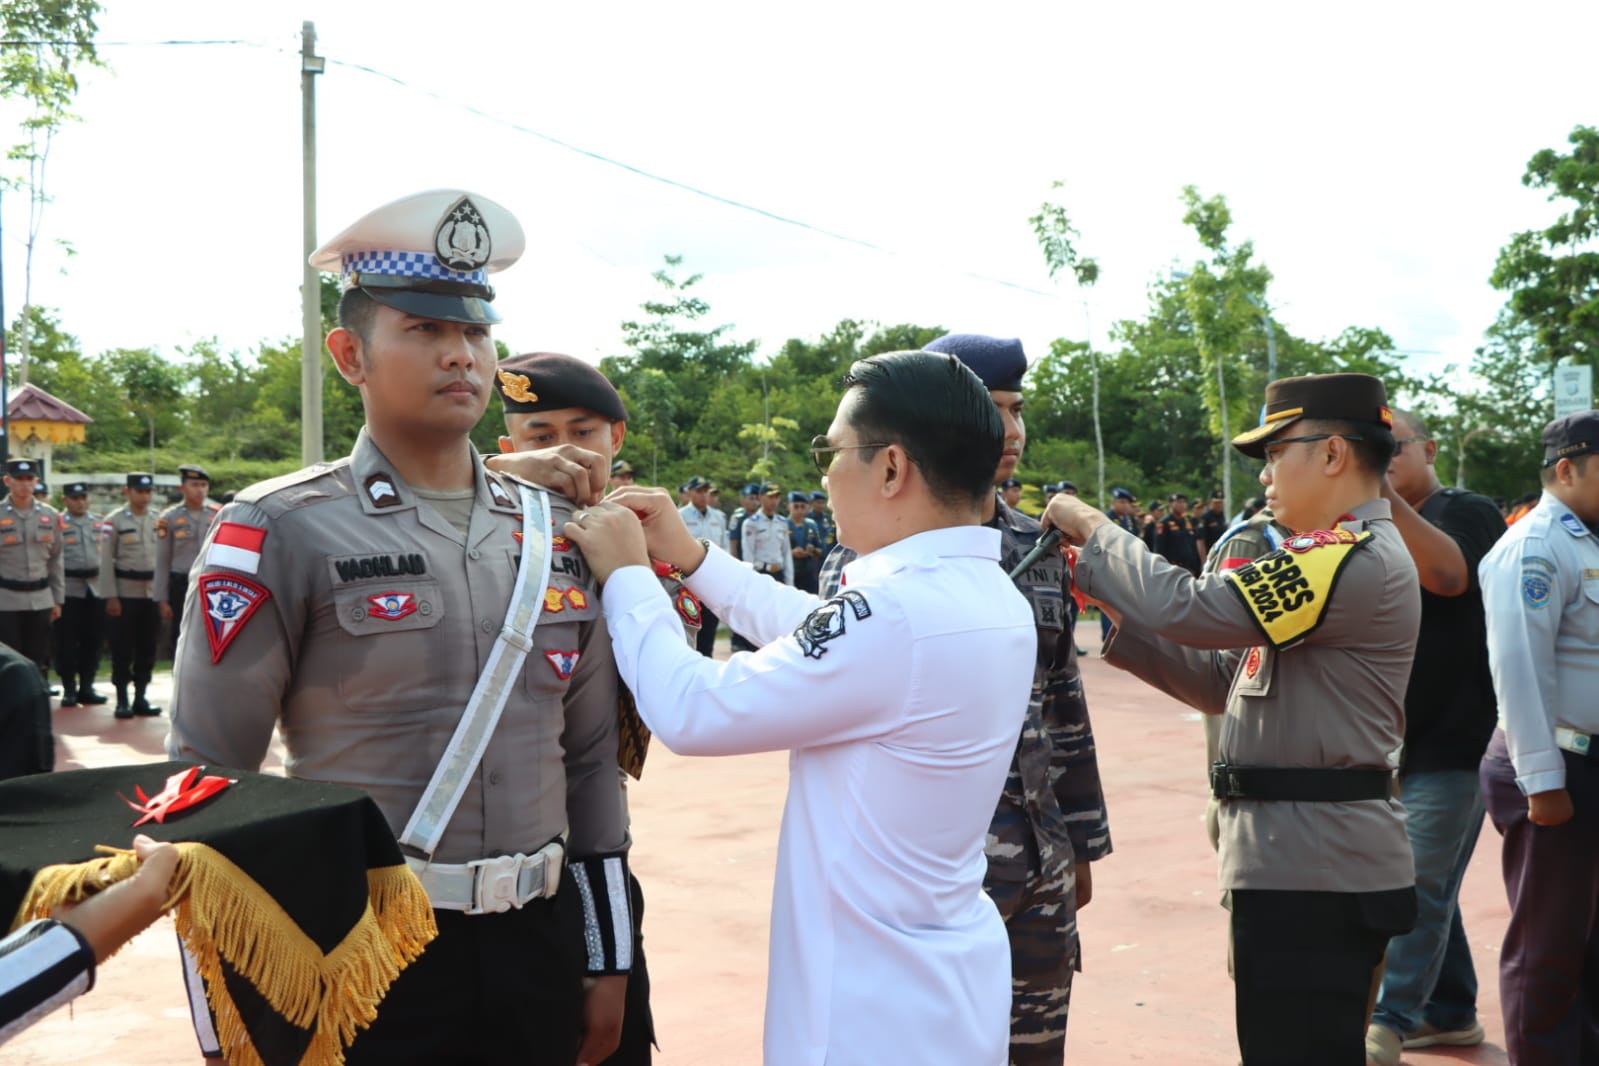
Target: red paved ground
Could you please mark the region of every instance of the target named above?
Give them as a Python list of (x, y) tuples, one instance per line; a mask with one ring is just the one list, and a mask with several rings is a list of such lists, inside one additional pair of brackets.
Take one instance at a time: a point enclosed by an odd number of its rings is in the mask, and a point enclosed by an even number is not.
[[(1087, 965), (1074, 990), (1067, 1062), (1083, 1066), (1230, 1064), (1236, 1062), (1229, 982), (1225, 972), (1225, 914), (1217, 905), (1214, 858), (1201, 825), (1203, 749), (1200, 728), (1189, 710), (1090, 657), (1084, 666), (1112, 819), (1115, 854), (1095, 868), (1095, 900), (1081, 918)], [(655, 746), (643, 783), (634, 787), (635, 865), (649, 898), (646, 929), (663, 1066), (748, 1066), (759, 1061), (769, 898), (786, 772), (785, 754), (719, 759), (681, 759)], [(199, 1061), (188, 1026), (171, 923), (164, 922), (137, 939), (105, 968), (94, 991), (3, 1048), (0, 1059), (18, 1066), (58, 1062), (150, 1066)], [(1490, 1041), (1476, 1050), (1407, 1052), (1405, 1061), (1420, 1066), (1505, 1063), (1497, 996), (1497, 953), (1508, 912), (1497, 870), (1498, 839), (1488, 828), (1465, 884), (1465, 920), (1481, 980), (1480, 1009)], [(115, 722), (105, 709), (58, 712), (58, 765), (64, 769), (160, 759), (165, 719)]]

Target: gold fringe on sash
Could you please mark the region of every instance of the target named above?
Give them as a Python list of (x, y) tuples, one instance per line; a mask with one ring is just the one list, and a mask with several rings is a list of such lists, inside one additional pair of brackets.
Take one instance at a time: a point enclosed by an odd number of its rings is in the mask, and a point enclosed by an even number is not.
[[(250, 982), (279, 1015), (295, 1026), (313, 1033), (301, 1066), (342, 1066), (345, 1048), (376, 1018), (378, 1006), (399, 973), (418, 957), (437, 933), (431, 902), (413, 872), (405, 865), (367, 870), (369, 898), (361, 918), (338, 945), (326, 956), (262, 888), (225, 856), (204, 844), (178, 842), (179, 862), (170, 889), (176, 928), (205, 980), (224, 1055), (231, 1066), (263, 1066), (224, 981), (221, 958)], [(109, 856), (78, 864), (46, 867), (37, 874), (12, 927), (46, 916), (62, 904), (76, 902), (133, 874), (138, 865), (133, 852), (101, 847)]]

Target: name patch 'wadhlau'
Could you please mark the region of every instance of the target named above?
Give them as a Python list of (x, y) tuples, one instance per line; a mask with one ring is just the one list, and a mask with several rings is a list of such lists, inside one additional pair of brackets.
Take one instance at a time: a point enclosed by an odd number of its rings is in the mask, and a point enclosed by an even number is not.
[(1227, 571), (1224, 576), (1241, 598), (1266, 640), (1280, 650), (1306, 638), (1321, 622), (1336, 581), (1354, 552), (1372, 539), (1372, 534), (1336, 529), (1298, 534), (1284, 542), (1282, 547), (1246, 565)]

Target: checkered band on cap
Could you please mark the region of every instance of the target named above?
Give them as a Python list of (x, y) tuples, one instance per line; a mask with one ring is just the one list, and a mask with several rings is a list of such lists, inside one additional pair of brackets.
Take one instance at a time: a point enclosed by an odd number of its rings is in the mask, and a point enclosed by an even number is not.
[(404, 277), (414, 277), (452, 281), (483, 286), (488, 286), (487, 270), (464, 272), (452, 270), (442, 264), (434, 252), (392, 251), (347, 254), (342, 257), (343, 272), (346, 282), (353, 274), (364, 273)]

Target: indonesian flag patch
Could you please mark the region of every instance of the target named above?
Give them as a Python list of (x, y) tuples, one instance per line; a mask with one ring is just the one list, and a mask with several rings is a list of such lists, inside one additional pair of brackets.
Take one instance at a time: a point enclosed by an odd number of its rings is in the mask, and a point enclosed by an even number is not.
[(233, 522), (223, 522), (218, 527), (206, 557), (206, 566), (221, 566), (255, 575), (259, 570), (262, 546), (268, 531), (264, 528)]
[(212, 573), (200, 576), (198, 590), (203, 608), (203, 618), (214, 664), (219, 663), (228, 647), (259, 607), (270, 598), (270, 591), (251, 580), (233, 575)]
[(569, 680), (579, 662), (580, 652), (576, 650), (564, 651), (552, 650), (544, 653), (547, 660), (560, 680)]

